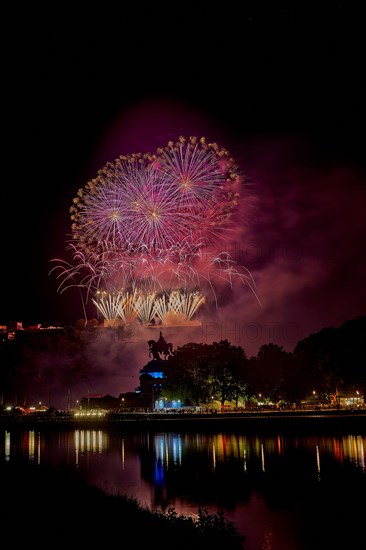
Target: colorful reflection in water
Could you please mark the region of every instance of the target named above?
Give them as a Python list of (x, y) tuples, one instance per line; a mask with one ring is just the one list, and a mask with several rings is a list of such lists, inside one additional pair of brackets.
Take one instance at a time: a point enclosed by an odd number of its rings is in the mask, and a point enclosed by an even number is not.
[(118, 433), (92, 429), (69, 431), (1, 431), (0, 436), (0, 462), (30, 463), (37, 467), (45, 465), (77, 472), (85, 482), (95, 485), (108, 492), (127, 494), (147, 506), (164, 510), (175, 508), (178, 513), (196, 515), (200, 506), (212, 512), (222, 509), (227, 518), (235, 522), (247, 537), (249, 549), (267, 547), (273, 550), (291, 550), (308, 546), (300, 546), (299, 540), (307, 537), (327, 509), (332, 513), (332, 522), (337, 521), (338, 507), (349, 501), (357, 505), (357, 509), (365, 507), (366, 476), (365, 459), (366, 434), (295, 436), (276, 434), (272, 436), (219, 433), (215, 434), (162, 432)]
[(248, 464), (260, 464), (261, 470), (265, 472), (265, 462), (275, 456), (284, 457), (287, 451), (309, 452), (313, 449), (316, 459), (316, 464), (319, 472), (321, 455), (331, 457), (340, 464), (351, 463), (365, 473), (366, 469), (365, 451), (366, 437), (361, 435), (345, 435), (336, 437), (316, 436), (291, 437), (278, 435), (273, 437), (251, 436), (224, 434), (211, 435), (203, 434), (162, 433), (142, 435), (125, 434), (116, 441), (116, 436), (102, 430), (77, 430), (70, 432), (51, 434), (33, 430), (17, 432), (3, 431), (0, 447), (0, 458), (7, 461), (13, 459), (17, 460), (26, 458), (31, 462), (41, 463), (41, 455), (43, 451), (48, 459), (53, 453), (48, 446), (50, 442), (64, 455), (68, 456), (71, 449), (75, 455), (75, 463), (78, 464), (80, 456), (107, 453), (117, 445), (121, 446), (121, 459), (123, 463), (125, 438), (131, 446), (139, 448), (146, 443), (146, 452), (152, 452), (156, 462), (167, 469), (172, 465), (181, 466), (188, 452), (205, 455), (213, 470), (218, 464), (233, 461), (242, 463), (244, 472), (248, 469)]
[(100, 430), (75, 430), (75, 459), (76, 465), (78, 465), (79, 459), (79, 455), (82, 455), (86, 453), (102, 453), (103, 449), (103, 432)]

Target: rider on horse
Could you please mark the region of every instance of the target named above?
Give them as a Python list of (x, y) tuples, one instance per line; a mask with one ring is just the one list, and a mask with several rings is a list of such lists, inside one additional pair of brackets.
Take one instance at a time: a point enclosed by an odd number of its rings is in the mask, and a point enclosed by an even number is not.
[(173, 347), (171, 343), (167, 343), (164, 338), (161, 331), (158, 341), (150, 340), (148, 341), (149, 349), (149, 356), (153, 355), (153, 359), (161, 359), (160, 354), (163, 354), (165, 359), (172, 354)]

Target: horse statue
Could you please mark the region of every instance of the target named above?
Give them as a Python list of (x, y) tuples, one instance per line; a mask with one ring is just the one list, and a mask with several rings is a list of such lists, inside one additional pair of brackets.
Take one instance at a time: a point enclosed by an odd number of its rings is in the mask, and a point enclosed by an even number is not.
[(160, 331), (160, 336), (157, 341), (153, 340), (148, 340), (149, 350), (149, 356), (157, 360), (161, 360), (160, 354), (164, 355), (164, 359), (166, 359), (173, 354), (173, 347), (172, 343), (167, 343), (164, 338)]

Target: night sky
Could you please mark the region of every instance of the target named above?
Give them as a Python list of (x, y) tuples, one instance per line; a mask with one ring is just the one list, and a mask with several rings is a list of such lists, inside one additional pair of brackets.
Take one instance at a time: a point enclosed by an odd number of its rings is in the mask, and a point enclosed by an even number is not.
[[(84, 315), (76, 294), (58, 294), (56, 278), (49, 274), (53, 259), (66, 257), (66, 240), (70, 231), (69, 208), (78, 189), (86, 184), (108, 160), (112, 162), (121, 154), (151, 151), (182, 135), (202, 135), (230, 150), (246, 180), (240, 219), (234, 224), (228, 245), (235, 260), (252, 272), (260, 304), (248, 287), (218, 288), (219, 308), (201, 309), (202, 328), (193, 333), (165, 331), (168, 340), (178, 343), (227, 339), (244, 347), (249, 356), (270, 340), (291, 351), (298, 340), (326, 326), (337, 326), (366, 312), (365, 211), (366, 187), (365, 142), (365, 19), (355, 2), (309, 2), (246, 2), (239, 8), (237, 3), (223, 3), (219, 11), (214, 6), (193, 4), (138, 6), (115, 12), (98, 6), (98, 11), (79, 14), (26, 8), (5, 19), (2, 74), (5, 153), (3, 160), (2, 197), (2, 246), (0, 322), (19, 321), (26, 323), (73, 323)], [(90, 318), (96, 314), (90, 305)]]

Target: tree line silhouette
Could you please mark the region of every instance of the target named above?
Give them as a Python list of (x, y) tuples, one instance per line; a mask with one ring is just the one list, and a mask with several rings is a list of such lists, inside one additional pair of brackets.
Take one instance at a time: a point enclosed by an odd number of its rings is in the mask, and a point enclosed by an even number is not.
[[(227, 339), (209, 344), (191, 342), (175, 349), (165, 362), (164, 396), (171, 399), (177, 399), (197, 405), (204, 403), (209, 404), (213, 398), (223, 404), (227, 401), (236, 403), (254, 398), (258, 401), (259, 397), (275, 403), (282, 402), (292, 403), (305, 399), (315, 391), (319, 401), (326, 403), (339, 393), (358, 390), (361, 396), (366, 393), (366, 315), (344, 322), (339, 328), (327, 327), (299, 341), (291, 353), (273, 342), (261, 346), (255, 356), (248, 357), (243, 347), (233, 345)], [(71, 388), (76, 380), (91, 378), (93, 374), (86, 351), (90, 340), (71, 327), (63, 331), (42, 332), (33, 337), (24, 331), (13, 341), (2, 340), (0, 347), (0, 395), (4, 398), (16, 395), (19, 403), (29, 395), (61, 385), (65, 388)], [(98, 376), (102, 376), (102, 366)]]
[(219, 400), (222, 406), (227, 401), (234, 402), (238, 406), (239, 402), (252, 399), (275, 403), (295, 403), (315, 395), (318, 402), (327, 403), (343, 392), (359, 391), (359, 395), (364, 395), (366, 388), (366, 317), (359, 317), (353, 320), (348, 321), (338, 328), (328, 327), (299, 341), (292, 352), (285, 351), (282, 346), (272, 343), (265, 344), (260, 347), (256, 356), (248, 358), (244, 349), (240, 346), (234, 346), (227, 339), (210, 344), (190, 343), (178, 348), (168, 360), (166, 366), (166, 380), (164, 384), (164, 396), (198, 405), (204, 403), (209, 404), (213, 398)]

